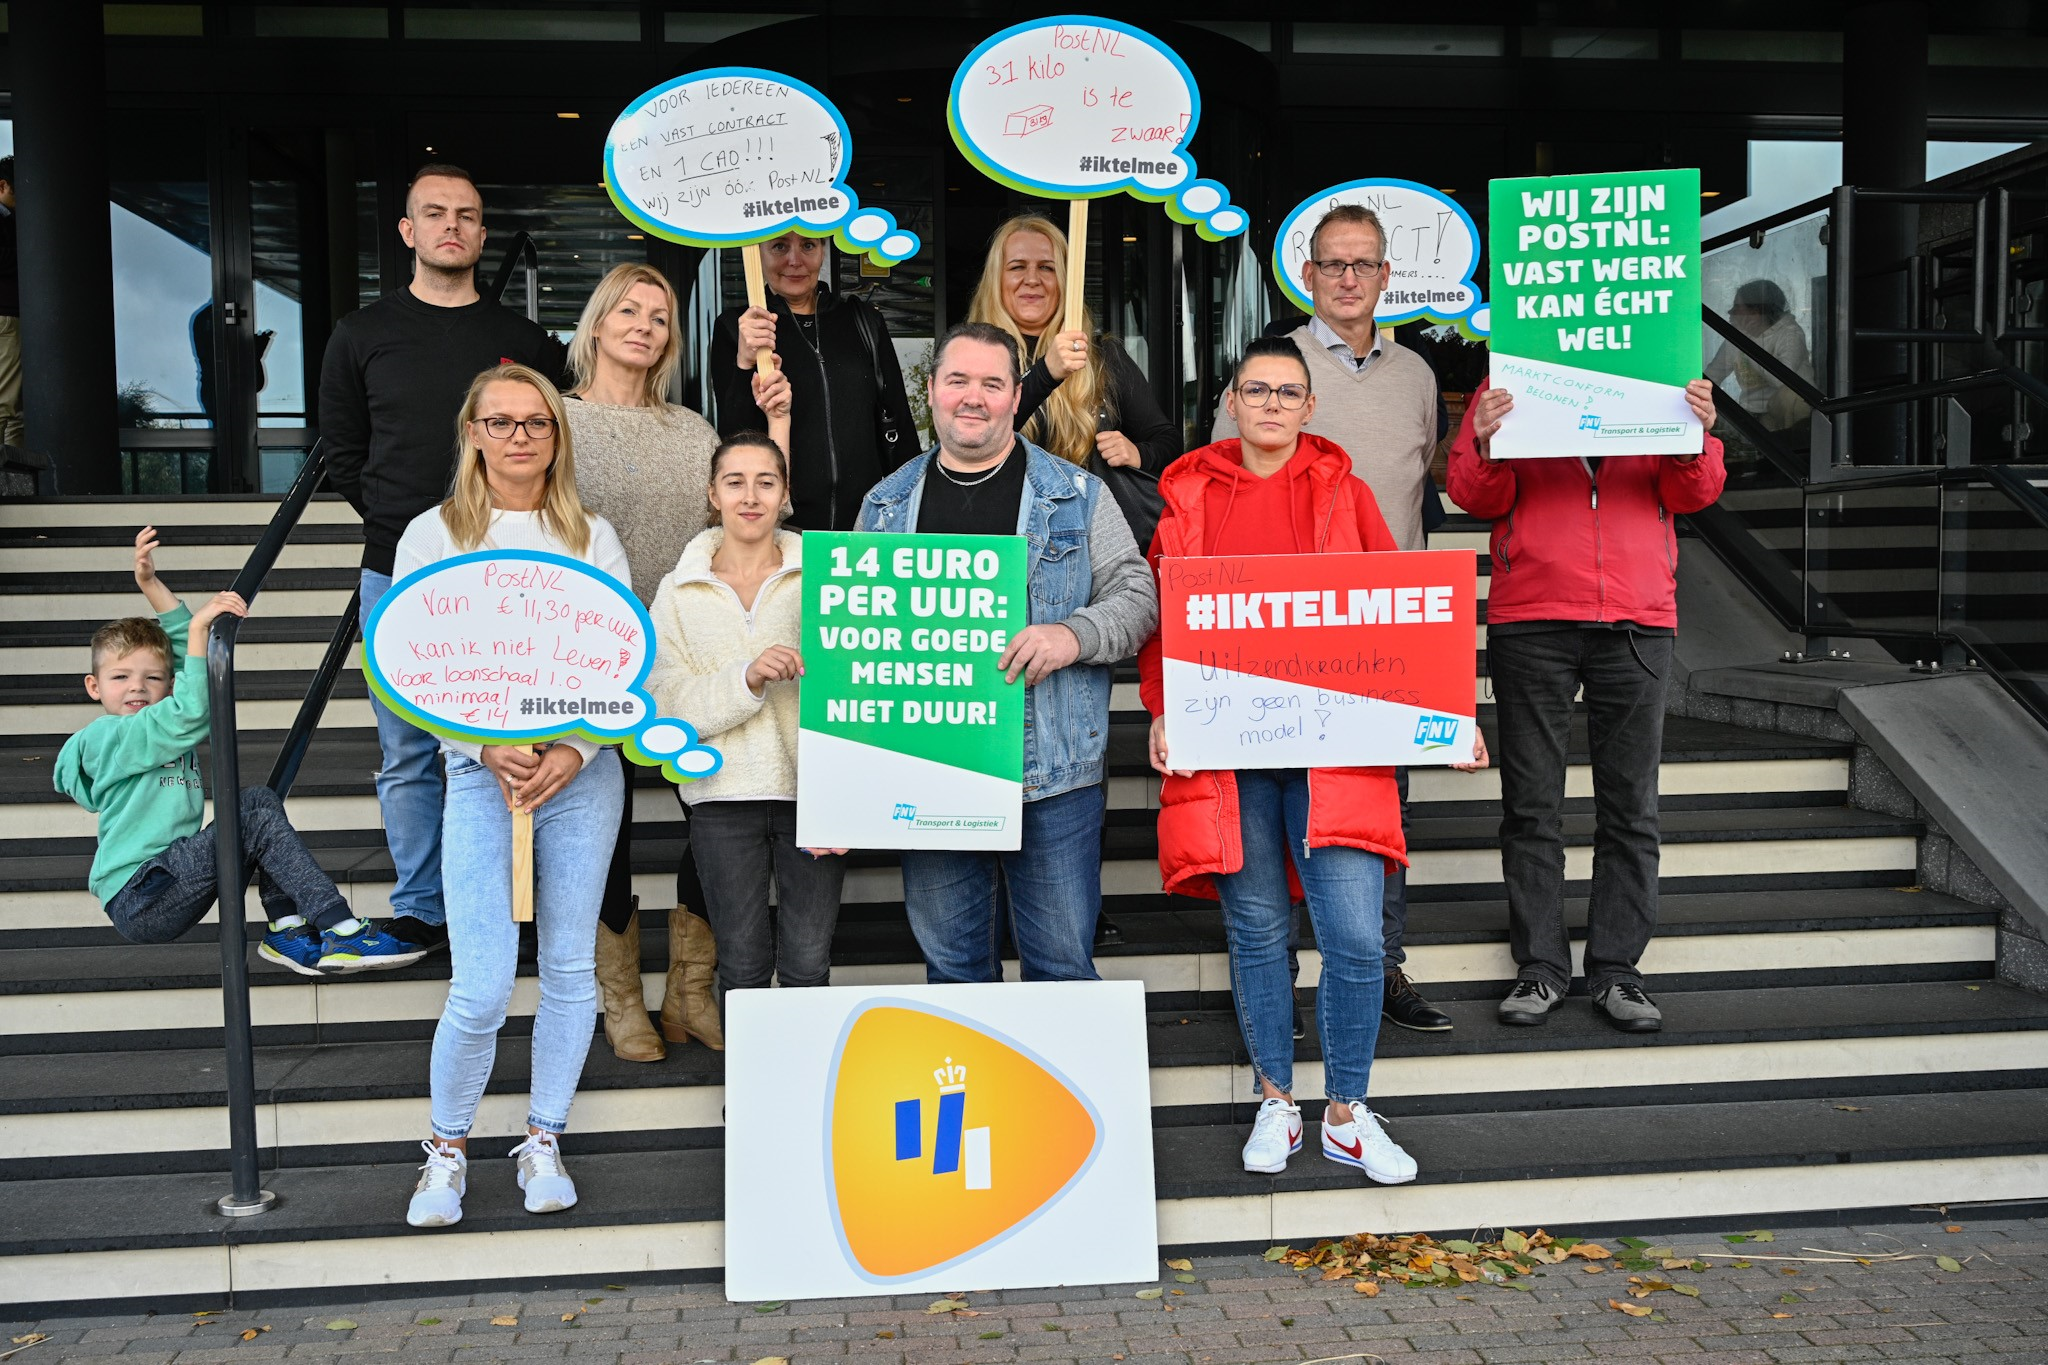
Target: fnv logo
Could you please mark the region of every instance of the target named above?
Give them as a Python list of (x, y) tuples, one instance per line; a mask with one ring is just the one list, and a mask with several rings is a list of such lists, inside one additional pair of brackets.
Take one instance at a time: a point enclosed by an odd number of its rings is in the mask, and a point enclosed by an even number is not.
[(1418, 720), (1414, 742), (1424, 753), (1454, 744), (1457, 738), (1460, 721), (1457, 716), (1429, 715)]
[(1095, 1108), (1071, 1082), (1021, 1044), (953, 1013), (899, 999), (865, 1004), (848, 1020), (831, 1067), (827, 1107), (827, 1187), (836, 1233), (851, 1266), (870, 1282), (885, 1283), (942, 1269), (994, 1244), (1036, 1219), (1075, 1186), (1102, 1148), (1102, 1124)]
[(1578, 426), (1578, 430), (1585, 430), (1600, 431), (1602, 419), (1596, 415), (1587, 414), (1581, 416)]

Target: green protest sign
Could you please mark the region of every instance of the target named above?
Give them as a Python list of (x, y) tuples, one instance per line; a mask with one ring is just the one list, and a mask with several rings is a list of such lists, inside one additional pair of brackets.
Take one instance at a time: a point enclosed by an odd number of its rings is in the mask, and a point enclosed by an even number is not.
[(1489, 253), (1491, 260), (1491, 384), (1514, 393), (1515, 405), (1491, 445), (1499, 458), (1696, 453), (1703, 448), (1703, 428), (1683, 399), (1684, 385), (1701, 374), (1699, 172), (1686, 169), (1495, 180), (1489, 184)]
[(804, 847), (1017, 849), (1020, 845), (1025, 685), (1007, 682), (996, 664), (1014, 635), (1028, 624), (1027, 543), (1023, 537), (810, 532), (804, 535), (803, 628), (799, 745), (798, 841)]

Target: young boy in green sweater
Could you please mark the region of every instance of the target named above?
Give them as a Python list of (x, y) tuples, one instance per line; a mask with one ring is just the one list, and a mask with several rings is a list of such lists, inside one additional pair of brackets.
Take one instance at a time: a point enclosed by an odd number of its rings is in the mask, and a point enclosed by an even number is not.
[[(134, 578), (159, 619), (127, 618), (105, 625), (94, 635), (86, 691), (107, 712), (66, 741), (54, 768), (56, 789), (99, 816), (99, 844), (89, 882), (118, 932), (137, 944), (171, 942), (204, 917), (218, 897), (212, 827), (202, 830), (203, 792), (196, 751), (210, 730), (205, 642), (211, 622), (224, 612), (246, 617), (249, 607), (235, 592), (219, 593), (194, 614), (157, 578), (153, 558), (158, 532), (148, 526), (135, 537)], [(354, 913), (288, 822), (280, 798), (266, 786), (241, 791), (239, 807), (244, 853), (254, 866), (270, 930), (257, 949), (262, 958), (302, 974), (315, 975), (408, 965), (425, 951), (399, 942)], [(172, 633), (183, 631), (187, 645), (182, 661), (173, 656)]]

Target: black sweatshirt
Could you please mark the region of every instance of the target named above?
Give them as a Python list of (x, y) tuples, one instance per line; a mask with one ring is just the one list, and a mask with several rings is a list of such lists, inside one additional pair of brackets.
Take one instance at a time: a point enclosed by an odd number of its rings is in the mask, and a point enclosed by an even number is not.
[(506, 360), (529, 365), (554, 381), (565, 370), (566, 348), (537, 324), (488, 300), (454, 308), (431, 305), (404, 288), (346, 316), (336, 325), (323, 359), (319, 399), (319, 429), (329, 468), (329, 485), (363, 513), (365, 532), (364, 569), (390, 575), (397, 541), (411, 520), (447, 497), (457, 445), (456, 419), (475, 375)]
[[(799, 320), (772, 291), (768, 303), (777, 321), (776, 348), (791, 385), (791, 528), (851, 531), (868, 490), (917, 452), (918, 440), (898, 361), (882, 316), (863, 300), (841, 298), (820, 285), (816, 315)], [(715, 326), (709, 359), (721, 437), (767, 428), (766, 418), (753, 403), (750, 370), (737, 365), (739, 307), (723, 311)], [(885, 401), (902, 436), (894, 452), (882, 452), (877, 414)], [(877, 343), (872, 366), (855, 317), (855, 309), (867, 309)]]
[[(1139, 449), (1141, 469), (1156, 476), (1185, 451), (1181, 427), (1162, 411), (1145, 375), (1115, 339), (1098, 335), (1096, 342), (1103, 359), (1104, 391), (1098, 394), (1097, 431), (1118, 430)], [(1034, 362), (1022, 379), (1020, 404), (1014, 423), (1021, 432), (1064, 380), (1054, 380), (1043, 357)]]

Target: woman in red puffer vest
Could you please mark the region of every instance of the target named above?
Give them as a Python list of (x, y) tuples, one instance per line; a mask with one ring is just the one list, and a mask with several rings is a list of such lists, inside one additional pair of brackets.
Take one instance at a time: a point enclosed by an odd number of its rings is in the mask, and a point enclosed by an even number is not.
[[(1388, 1184), (1415, 1179), (1417, 1164), (1386, 1135), (1364, 1101), (1380, 1021), (1383, 972), (1380, 919), (1385, 867), (1407, 862), (1393, 770), (1389, 767), (1213, 771), (1174, 770), (1166, 750), (1161, 646), (1156, 634), (1140, 652), (1141, 697), (1152, 717), (1150, 760), (1164, 778), (1158, 828), (1160, 869), (1168, 892), (1220, 899), (1229, 942), (1233, 992), (1244, 1040), (1264, 1097), (1242, 1160), (1250, 1172), (1278, 1173), (1302, 1144), (1301, 1110), (1292, 1102), (1292, 992), (1286, 965), (1292, 899), (1305, 896), (1323, 959), (1316, 1017), (1324, 1054), (1326, 1104), (1321, 1141), (1323, 1155)], [(1375, 500), (1340, 446), (1300, 430), (1315, 408), (1309, 373), (1296, 345), (1283, 337), (1253, 341), (1239, 365), (1227, 401), (1242, 437), (1199, 448), (1169, 466), (1159, 481), (1165, 508), (1148, 554), (1157, 575), (1161, 559), (1186, 556), (1395, 550)]]

